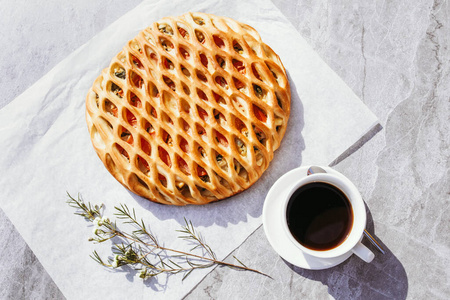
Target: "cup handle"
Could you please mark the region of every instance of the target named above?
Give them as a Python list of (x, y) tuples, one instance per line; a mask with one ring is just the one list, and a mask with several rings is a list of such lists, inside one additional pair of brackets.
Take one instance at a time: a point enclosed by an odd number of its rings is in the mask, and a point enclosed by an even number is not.
[(352, 249), (352, 252), (366, 262), (369, 263), (374, 259), (374, 253), (365, 246), (360, 242)]

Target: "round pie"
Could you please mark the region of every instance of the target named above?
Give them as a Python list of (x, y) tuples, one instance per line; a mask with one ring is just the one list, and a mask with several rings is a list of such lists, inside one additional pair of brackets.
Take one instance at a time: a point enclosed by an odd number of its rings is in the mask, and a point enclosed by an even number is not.
[(285, 133), (290, 111), (290, 90), (286, 72), (277, 54), (263, 42), (254, 28), (231, 19), (203, 13), (188, 13), (181, 16), (164, 18), (143, 30), (122, 49), (95, 81), (88, 93), (86, 101), (86, 117), (92, 143), (98, 155), (108, 170), (120, 183), (133, 192), (152, 201), (171, 205), (203, 204), (229, 197), (246, 189), (256, 182), (267, 168)]

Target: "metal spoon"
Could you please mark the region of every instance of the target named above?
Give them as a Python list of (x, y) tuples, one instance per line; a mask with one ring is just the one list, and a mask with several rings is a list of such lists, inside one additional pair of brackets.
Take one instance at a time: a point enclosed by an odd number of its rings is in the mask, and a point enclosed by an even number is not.
[[(381, 246), (370, 234), (365, 228), (364, 230), (364, 234), (375, 247), (383, 254), (385, 254), (385, 252)], [(316, 166), (312, 166), (308, 169), (307, 174), (308, 175), (310, 175), (316, 173), (327, 173), (323, 168)]]

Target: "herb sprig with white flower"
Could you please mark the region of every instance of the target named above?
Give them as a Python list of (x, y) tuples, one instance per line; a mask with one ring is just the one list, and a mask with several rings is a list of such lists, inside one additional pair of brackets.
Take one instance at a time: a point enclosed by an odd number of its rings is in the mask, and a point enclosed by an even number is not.
[[(249, 268), (234, 256), (233, 257), (240, 264), (234, 264), (218, 260), (214, 252), (205, 242), (203, 238), (195, 229), (191, 222), (185, 219), (185, 224), (178, 232), (182, 234), (179, 238), (186, 240), (193, 245), (189, 252), (168, 248), (161, 244), (142, 219), (138, 220), (134, 209), (130, 210), (126, 205), (122, 204), (118, 207), (114, 207), (115, 211), (114, 215), (125, 224), (131, 225), (134, 230), (130, 232), (126, 232), (118, 227), (116, 222), (102, 215), (103, 204), (97, 205), (86, 204), (79, 195), (76, 199), (68, 193), (68, 204), (78, 210), (74, 213), (83, 217), (94, 224), (93, 232), (94, 236), (88, 239), (95, 243), (102, 243), (112, 239), (112, 257), (108, 257), (106, 261), (94, 250), (91, 257), (102, 266), (115, 269), (124, 266), (128, 266), (137, 271), (140, 278), (147, 279), (163, 273), (170, 274), (184, 273), (183, 280), (195, 269), (207, 268), (217, 265), (225, 266), (241, 270), (245, 270), (268, 276), (260, 271)], [(202, 254), (193, 254), (194, 250)]]

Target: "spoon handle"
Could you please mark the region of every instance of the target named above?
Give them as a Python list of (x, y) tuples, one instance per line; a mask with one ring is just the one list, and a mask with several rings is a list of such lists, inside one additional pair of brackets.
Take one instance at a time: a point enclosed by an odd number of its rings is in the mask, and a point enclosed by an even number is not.
[(385, 252), (383, 248), (381, 246), (370, 234), (365, 228), (364, 230), (364, 234), (375, 247), (383, 254), (385, 254)]

